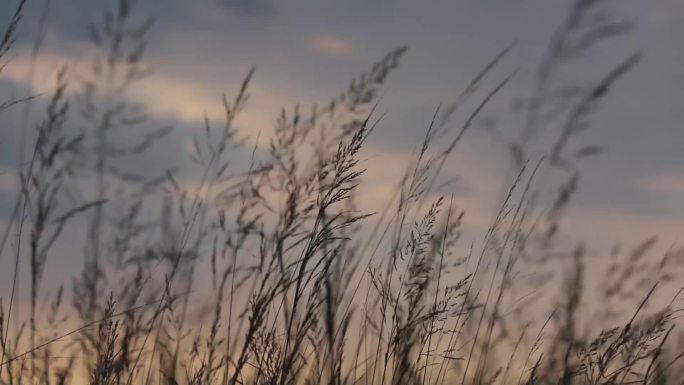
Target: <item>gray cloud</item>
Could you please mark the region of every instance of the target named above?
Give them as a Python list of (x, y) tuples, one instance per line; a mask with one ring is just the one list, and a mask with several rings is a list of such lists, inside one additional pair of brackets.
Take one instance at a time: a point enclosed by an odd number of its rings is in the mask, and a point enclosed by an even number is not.
[(276, 8), (273, 0), (217, 0), (225, 7), (240, 14), (255, 15), (268, 15), (273, 14), (276, 10)]

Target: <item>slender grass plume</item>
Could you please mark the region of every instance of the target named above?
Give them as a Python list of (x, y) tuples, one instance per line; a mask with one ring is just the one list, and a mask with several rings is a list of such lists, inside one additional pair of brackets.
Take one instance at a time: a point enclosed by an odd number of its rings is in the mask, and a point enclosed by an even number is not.
[[(299, 104), (276, 111), (270, 128), (246, 129), (249, 116), (268, 114), (250, 109), (262, 87), (255, 67), (244, 67), (240, 82), (218, 99), (220, 113), (205, 113), (199, 126), (186, 127), (156, 118), (157, 106), (174, 95), (148, 92), (166, 62), (154, 60), (154, 28), (168, 20), (155, 21), (147, 12), (160, 4), (145, 0), (110, 0), (90, 3), (103, 15), (90, 23), (74, 17), (84, 37), (77, 59), (59, 65), (47, 88), (34, 84), (27, 94), (0, 100), (3, 136), (0, 146), (17, 160), (2, 160), (3, 210), (0, 268), (4, 280), (0, 294), (0, 384), (5, 385), (301, 385), (533, 384), (652, 385), (684, 383), (684, 346), (678, 318), (681, 311), (684, 250), (676, 244), (662, 253), (658, 239), (647, 234), (624, 250), (617, 246), (607, 255), (570, 235), (568, 222), (587, 169), (605, 143), (590, 143), (601, 108), (641, 64), (643, 53), (625, 47), (636, 24), (608, 11), (609, 0), (573, 0), (535, 66), (512, 66), (519, 45), (501, 44), (452, 98), (434, 107), (403, 167), (372, 153), (372, 142), (393, 112), (382, 107), (413, 51), (402, 45), (387, 51), (333, 96), (306, 107)], [(18, 0), (0, 19), (0, 79), (14, 79), (17, 65), (37, 79), (53, 33), (49, 21), (65, 2)], [(474, 131), (487, 132), (492, 156), (507, 169), (497, 177), (498, 194), (486, 204), (487, 213), (472, 212), (451, 181), (462, 152)], [(312, 41), (317, 49), (342, 56), (355, 49), (331, 35)], [(616, 53), (610, 67), (594, 66), (574, 73), (597, 47)], [(369, 172), (374, 162), (401, 175), (378, 194), (376, 175)], [(227, 2), (249, 18), (254, 11), (268, 15), (272, 2)], [(189, 103), (200, 91), (190, 88), (179, 103)], [(39, 23), (27, 22), (27, 14), (41, 9)], [(486, 225), (470, 227), (471, 218), (488, 218)], [(18, 52), (27, 44), (33, 48), (27, 61)], [(528, 86), (522, 92), (517, 79), (525, 72)], [(513, 107), (506, 114), (497, 113), (502, 102)]]

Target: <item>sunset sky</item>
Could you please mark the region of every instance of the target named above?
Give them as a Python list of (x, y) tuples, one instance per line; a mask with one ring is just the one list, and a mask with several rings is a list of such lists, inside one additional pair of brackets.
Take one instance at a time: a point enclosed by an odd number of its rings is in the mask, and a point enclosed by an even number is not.
[[(482, 66), (505, 47), (515, 42), (515, 47), (484, 83), (487, 90), (518, 67), (519, 73), (486, 112), (486, 117), (497, 117), (500, 129), (521, 123), (507, 108), (513, 98), (529, 94), (536, 66), (554, 31), (564, 18), (569, 2), (542, 0), (290, 0), (139, 0), (138, 16), (154, 16), (157, 21), (149, 36), (148, 62), (155, 66), (155, 74), (134, 90), (132, 97), (147, 102), (152, 120), (149, 126), (174, 125), (177, 133), (164, 147), (156, 147), (137, 167), (154, 171), (157, 164), (183, 164), (190, 134), (201, 128), (204, 114), (218, 123), (222, 116), (220, 94), (234, 95), (251, 65), (257, 67), (249, 103), (238, 123), (254, 138), (258, 132), (268, 133), (281, 108), (327, 101), (346, 87), (349, 81), (390, 50), (405, 43), (409, 49), (399, 69), (391, 75), (378, 109), (385, 115), (363, 153), (364, 167), (368, 168), (366, 206), (377, 207), (398, 180), (409, 155), (422, 136), (437, 106), (450, 103)], [(684, 220), (684, 44), (684, 3), (680, 0), (624, 0), (611, 3), (616, 16), (635, 21), (637, 29), (592, 51), (574, 74), (579, 82), (595, 80), (633, 52), (643, 50), (645, 59), (619, 83), (595, 116), (593, 127), (581, 137), (582, 143), (607, 146), (605, 154), (584, 161), (582, 185), (567, 219), (570, 233), (603, 251), (616, 241), (634, 245), (650, 234), (659, 234), (665, 246), (680, 244)], [(507, 170), (503, 146), (481, 129), (481, 124), (468, 133), (448, 167), (447, 174), (459, 178), (453, 187), (458, 205), (466, 209), (466, 221), (479, 228), (487, 225), (493, 203), (502, 187), (498, 177)], [(76, 75), (89, 58), (88, 22), (99, 20), (109, 0), (51, 0), (45, 40), (37, 61), (33, 85), (35, 92), (49, 92), (56, 70), (66, 63)], [(0, 97), (25, 96), (29, 85), (29, 54), (45, 0), (29, 0), (12, 61), (0, 75)], [(16, 127), (21, 119), (21, 106), (0, 117), (0, 141), (5, 148), (0, 156), (0, 214), (7, 217), (14, 198), (16, 153), (6, 148), (17, 140)], [(0, 1), (0, 25), (5, 25), (16, 1)], [(63, 246), (79, 259), (80, 247)], [(78, 232), (64, 235), (79, 240)], [(453, 125), (462, 122), (463, 112)]]

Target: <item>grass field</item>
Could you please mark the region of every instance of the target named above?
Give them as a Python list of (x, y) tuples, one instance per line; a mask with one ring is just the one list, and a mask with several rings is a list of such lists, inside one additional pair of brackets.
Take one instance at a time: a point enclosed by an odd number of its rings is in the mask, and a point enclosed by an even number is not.
[[(254, 136), (241, 130), (239, 120), (249, 104), (254, 68), (243, 75), (241, 84), (220, 100), (222, 120), (208, 119), (188, 142), (186, 154), (165, 145), (176, 130), (149, 124), (146, 106), (130, 97), (132, 87), (144, 87), (152, 74), (146, 55), (152, 23), (131, 0), (103, 1), (103, 18), (82, 28), (92, 41), (80, 68), (58, 70), (49, 92), (0, 100), (0, 114), (14, 117), (17, 144), (3, 140), (0, 145), (17, 156), (16, 168), (5, 173), (15, 186), (3, 222), (0, 270), (7, 279), (0, 294), (0, 383), (9, 385), (60, 384), (270, 385), (537, 384), (632, 385), (683, 384), (683, 336), (678, 328), (684, 249), (674, 246), (663, 252), (647, 231), (629, 247), (599, 258), (588, 243), (566, 238), (564, 220), (582, 180), (583, 169), (603, 149), (597, 145), (577, 145), (602, 103), (641, 61), (642, 54), (629, 52), (604, 73), (598, 71), (589, 85), (558, 84), (556, 73), (595, 46), (610, 45), (613, 37), (628, 36), (630, 25), (603, 12), (605, 0), (574, 0), (536, 69), (531, 94), (517, 108), (520, 126), (490, 131), (497, 141), (496, 158), (507, 159), (498, 199), (488, 202), (492, 220), (475, 234), (459, 197), (444, 187), (465, 137), (481, 126), (491, 102), (511, 98), (505, 91), (519, 71), (502, 63), (516, 48), (515, 44), (495, 51), (453, 101), (437, 107), (404, 165), (365, 153), (367, 142), (383, 124), (382, 96), (410, 49), (393, 48), (331, 98), (316, 105), (284, 108), (271, 128)], [(0, 20), (0, 72), (11, 69), (27, 0), (20, 0), (13, 14)], [(390, 188), (378, 193), (367, 167), (401, 175)], [(152, 150), (184, 157), (183, 165), (165, 164), (164, 157), (139, 159)], [(43, 48), (39, 24), (32, 53), (35, 59)], [(162, 170), (152, 176), (140, 171), (152, 164)], [(337, 42), (337, 51), (352, 50)], [(193, 175), (191, 183), (179, 175)], [(29, 117), (41, 122), (32, 127)]]

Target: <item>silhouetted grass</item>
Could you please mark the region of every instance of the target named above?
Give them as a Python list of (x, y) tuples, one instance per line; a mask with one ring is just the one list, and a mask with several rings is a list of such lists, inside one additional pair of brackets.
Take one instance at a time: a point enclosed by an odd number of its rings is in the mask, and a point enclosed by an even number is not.
[[(195, 136), (189, 165), (196, 179), (189, 187), (170, 169), (153, 178), (123, 170), (121, 159), (135, 159), (172, 132), (169, 128), (146, 130), (145, 107), (130, 101), (128, 88), (150, 74), (143, 56), (151, 20), (136, 22), (134, 3), (123, 0), (88, 30), (96, 50), (88, 74), (80, 81), (70, 81), (66, 69), (59, 72), (42, 121), (35, 132), (30, 161), (17, 170), (21, 191), (0, 250), (10, 234), (16, 234), (13, 290), (0, 307), (0, 383), (9, 385), (87, 383), (95, 385), (165, 384), (169, 385), (420, 384), (682, 384), (679, 347), (673, 340), (681, 289), (667, 302), (649, 306), (667, 285), (679, 277), (684, 252), (673, 249), (658, 261), (646, 255), (656, 239), (649, 239), (623, 258), (617, 251), (598, 286), (586, 278), (587, 269), (604, 269), (587, 255), (586, 245), (558, 243), (562, 220), (581, 178), (577, 159), (599, 152), (597, 147), (572, 148), (572, 139), (588, 128), (590, 115), (618, 80), (638, 62), (639, 54), (632, 56), (590, 86), (556, 99), (567, 86), (555, 84), (556, 70), (592, 46), (626, 31), (627, 24), (592, 15), (602, 0), (576, 0), (540, 66), (533, 95), (526, 101), (518, 139), (494, 131), (511, 155), (510, 175), (491, 224), (477, 244), (462, 240), (462, 227), (468, 216), (453, 196), (437, 196), (440, 175), (460, 142), (492, 99), (498, 98), (515, 72), (487, 86), (492, 71), (513, 47), (498, 52), (449, 107), (437, 110), (386, 206), (373, 214), (356, 209), (365, 175), (359, 154), (380, 120), (375, 111), (380, 90), (406, 53), (405, 46), (392, 50), (333, 99), (305, 115), (298, 107), (280, 112), (273, 135), (250, 149), (235, 121), (249, 100), (250, 68), (234, 98), (223, 97), (225, 120), (219, 124), (205, 119), (205, 131)], [(41, 291), (46, 265), (65, 226), (80, 217), (88, 220), (82, 270), (70, 285), (72, 306), (64, 305), (62, 286), (48, 297)], [(25, 258), (29, 263), (30, 303), (27, 318), (10, 334), (10, 319), (23, 316), (15, 307), (19, 262)], [(556, 295), (540, 295), (521, 276), (537, 270), (551, 273), (560, 284)], [(21, 1), (0, 43), (0, 60), (10, 51), (25, 1)], [(553, 173), (561, 176), (555, 192), (545, 193), (538, 180)], [(245, 168), (233, 164), (235, 153), (250, 156)], [(600, 301), (598, 316), (590, 317), (590, 301)], [(85, 123), (82, 132), (69, 129), (71, 120)], [(464, 122), (456, 127), (451, 118), (463, 112)], [(79, 179), (92, 180), (91, 190), (79, 186)], [(14, 104), (26, 101), (0, 102), (0, 112)], [(82, 202), (65, 199), (74, 189)], [(162, 213), (157, 221), (148, 212), (158, 207)], [(140, 136), (132, 138), (126, 128), (136, 128)], [(73, 96), (65, 92), (68, 86), (80, 90)]]

